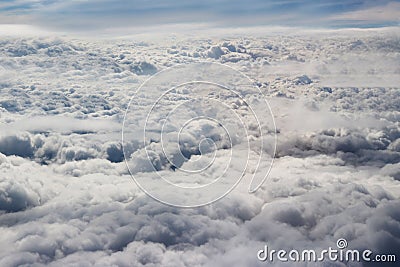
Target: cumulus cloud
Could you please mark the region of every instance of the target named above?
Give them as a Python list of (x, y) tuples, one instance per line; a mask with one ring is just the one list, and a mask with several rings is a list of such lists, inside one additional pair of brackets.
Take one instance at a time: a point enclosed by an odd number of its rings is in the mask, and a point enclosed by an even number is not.
[[(398, 43), (391, 34), (374, 31), (328, 38), (311, 35), (213, 39), (207, 40), (190, 38), (178, 43), (156, 43), (127, 40), (77, 40), (45, 38), (5, 38), (0, 49), (3, 75), (0, 84), (0, 228), (0, 266), (32, 265), (45, 266), (264, 266), (255, 253), (266, 245), (274, 249), (336, 248), (336, 239), (346, 238), (350, 248), (400, 256), (399, 179), (400, 141), (398, 88), (393, 86), (339, 86), (323, 84), (325, 72), (309, 68), (302, 69), (303, 64), (314, 66), (333, 61), (345, 54), (358, 53), (362, 55), (386, 53), (385, 62), (395, 61), (398, 56)], [(135, 175), (144, 180), (153, 178), (155, 169), (172, 181), (185, 183), (185, 178), (168, 163), (157, 139), (143, 141), (143, 133), (132, 129), (122, 145), (121, 132), (124, 113), (134, 89), (154, 72), (179, 63), (191, 63), (200, 60), (226, 63), (250, 76), (269, 99), (278, 129), (277, 156), (268, 179), (256, 193), (248, 194), (248, 182), (255, 167), (251, 162), (242, 181), (233, 192), (218, 202), (195, 209), (180, 209), (162, 204), (145, 195), (134, 183), (123, 159), (125, 154)], [(203, 176), (190, 175), (192, 183), (208, 181), (228, 162), (229, 155), (224, 135), (215, 125), (202, 122), (188, 128), (183, 137), (182, 147), (176, 146), (174, 133), (183, 119), (193, 114), (227, 115), (196, 105), (187, 112), (180, 112), (167, 127), (165, 136), (167, 154), (177, 155), (180, 148), (188, 158), (200, 158), (199, 152), (217, 152), (215, 163)], [(247, 157), (244, 140), (238, 136), (231, 145), (238, 151), (228, 172), (229, 177), (235, 177)], [(250, 127), (251, 158), (257, 156), (257, 132)], [(227, 101), (231, 108), (246, 115), (246, 105), (236, 99)], [(170, 105), (188, 97), (188, 89), (174, 91), (174, 98), (166, 103)], [(264, 136), (265, 151), (270, 157), (275, 138)], [(134, 125), (142, 124), (146, 117), (138, 111), (129, 120)], [(175, 165), (195, 167), (203, 161), (189, 162), (176, 157)], [(350, 263), (322, 262), (322, 266), (355, 266)], [(207, 142), (199, 147), (197, 141), (206, 135), (215, 143)], [(263, 118), (262, 125), (268, 133), (272, 132), (268, 119)], [(262, 171), (268, 169), (270, 159), (260, 163)], [(275, 266), (300, 266), (296, 264), (275, 262)], [(143, 98), (143, 105), (149, 104), (150, 90)], [(377, 77), (388, 69), (376, 68)], [(148, 165), (147, 149), (154, 164)], [(231, 120), (231, 130), (239, 126)], [(158, 121), (149, 122), (155, 130)], [(342, 62), (354, 62), (351, 56)]]

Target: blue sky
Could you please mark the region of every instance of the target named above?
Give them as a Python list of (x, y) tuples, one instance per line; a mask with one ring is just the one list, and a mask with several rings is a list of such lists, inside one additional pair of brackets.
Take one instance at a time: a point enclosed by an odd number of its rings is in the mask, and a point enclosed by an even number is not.
[(77, 30), (143, 26), (173, 23), (203, 23), (220, 26), (258, 26), (263, 25), (286, 26), (320, 27), (334, 28), (347, 27), (365, 27), (398, 26), (400, 19), (400, 0), (393, 1), (353, 0), (330, 0), (324, 1), (302, 0), (239, 0), (157, 0), (153, 1), (139, 0), (4, 0), (0, 2), (0, 24), (26, 24), (65, 29), (73, 29)]

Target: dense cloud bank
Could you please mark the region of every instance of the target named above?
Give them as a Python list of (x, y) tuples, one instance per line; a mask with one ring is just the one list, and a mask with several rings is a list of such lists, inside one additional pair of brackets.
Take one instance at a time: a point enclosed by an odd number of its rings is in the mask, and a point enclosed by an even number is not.
[[(231, 38), (227, 40), (190, 39), (175, 44), (125, 41), (90, 41), (59, 39), (5, 39), (1, 41), (0, 98), (0, 266), (263, 266), (267, 264), (257, 260), (257, 252), (266, 244), (273, 249), (326, 249), (330, 246), (336, 248), (336, 239), (345, 238), (352, 249), (370, 249), (375, 253), (396, 254), (400, 260), (400, 111), (400, 90), (395, 85), (399, 72), (400, 44), (397, 36), (372, 32), (355, 37), (343, 36), (316, 38), (312, 36), (249, 38)], [(159, 203), (144, 195), (133, 182), (124, 161), (121, 134), (124, 112), (135, 89), (152, 74), (175, 64), (194, 62), (199, 60), (226, 63), (248, 75), (267, 96), (275, 116), (278, 140), (275, 162), (267, 182), (254, 194), (248, 194), (246, 185), (242, 184), (224, 199), (208, 206), (192, 209), (173, 208)], [(147, 175), (155, 169), (141, 165), (146, 152), (139, 133), (136, 138), (126, 143), (125, 152), (136, 166), (135, 175)], [(178, 176), (163, 160), (157, 142), (145, 144), (152, 155), (160, 160), (159, 171), (170, 176)], [(370, 266), (363, 263), (324, 262), (317, 266)], [(359, 77), (368, 77), (368, 73), (376, 78), (385, 75), (387, 84), (379, 85), (380, 81), (360, 81)], [(315, 266), (305, 263), (286, 263), (274, 262), (275, 266)], [(218, 151), (225, 149), (222, 136), (214, 135)], [(344, 85), (332, 78), (338, 76), (353, 82), (351, 86)], [(186, 147), (188, 155), (197, 156), (194, 145)], [(377, 55), (384, 55), (379, 61), (364, 63)], [(273, 146), (273, 138), (266, 136), (267, 148)], [(196, 140), (199, 136), (193, 133), (186, 140)], [(243, 110), (239, 103), (233, 103), (234, 109)], [(267, 169), (269, 165), (262, 161), (261, 167)], [(240, 139), (234, 145), (241, 149)], [(219, 162), (225, 160), (223, 152)], [(352, 62), (351, 66), (341, 63)]]

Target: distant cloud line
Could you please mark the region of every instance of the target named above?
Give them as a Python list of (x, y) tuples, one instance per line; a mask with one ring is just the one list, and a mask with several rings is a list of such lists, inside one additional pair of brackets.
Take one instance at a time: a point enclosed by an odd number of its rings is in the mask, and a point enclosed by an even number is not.
[(396, 0), (392, 1), (384, 0), (379, 2), (370, 0), (358, 1), (353, 0), (347, 1), (325, 1), (321, 3), (309, 0), (266, 1), (258, 0), (251, 0), (244, 2), (236, 0), (205, 1), (183, 0), (174, 1), (170, 0), (165, 1), (123, 0), (70, 1), (48, 0), (13, 0), (0, 3), (0, 24), (24, 24), (50, 27), (78, 31), (144, 26), (167, 24), (178, 24), (203, 23), (216, 26), (248, 26), (263, 25), (286, 26), (322, 27), (333, 28), (361, 27), (362, 28), (388, 26), (398, 26), (400, 15), (400, 1)]

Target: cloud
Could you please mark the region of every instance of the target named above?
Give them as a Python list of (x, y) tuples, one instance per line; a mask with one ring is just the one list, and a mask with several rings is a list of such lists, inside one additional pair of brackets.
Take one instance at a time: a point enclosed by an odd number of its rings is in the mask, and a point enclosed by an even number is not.
[[(0, 17), (0, 21), (5, 24), (14, 23), (39, 25), (73, 31), (102, 30), (109, 28), (121, 28), (138, 27), (168, 24), (190, 24), (206, 23), (210, 26), (227, 26), (231, 27), (263, 25), (298, 26), (313, 26), (317, 24), (328, 27), (340, 25), (347, 26), (341, 22), (345, 19), (349, 25), (367, 26), (392, 25), (398, 21), (393, 7), (397, 8), (397, 2), (382, 1), (378, 3), (371, 1), (331, 1), (320, 3), (308, 0), (278, 1), (268, 1), (252, 0), (245, 3), (239, 0), (231, 1), (223, 0), (215, 2), (210, 0), (204, 1), (145, 1), (141, 0), (131, 1), (124, 0), (112, 1), (108, 0), (86, 1), (11, 1), (0, 6), (0, 12), (4, 14)], [(371, 17), (365, 16), (371, 12), (378, 15)], [(362, 17), (363, 23), (359, 22)]]
[(89, 119), (83, 120), (59, 116), (38, 116), (36, 117), (30, 117), (29, 119), (23, 118), (20, 120), (8, 124), (8, 126), (1, 129), (2, 133), (9, 133), (15, 131), (46, 132), (56, 132), (65, 134), (78, 133), (105, 132), (113, 131), (121, 126), (115, 122), (108, 120), (97, 119), (87, 120)]
[(351, 21), (362, 24), (366, 22), (369, 23), (380, 23), (391, 22), (398, 25), (400, 22), (400, 2), (394, 1), (383, 5), (365, 8), (364, 9), (341, 13), (333, 16), (329, 18), (333, 20)]
[[(356, 82), (351, 86), (335, 86), (340, 80), (333, 80), (331, 85), (322, 84), (325, 73), (306, 67), (335, 62), (337, 67), (350, 63), (364, 78), (364, 61), (354, 62), (358, 54), (379, 66), (379, 54), (386, 54), (384, 62), (393, 62), (388, 68), (376, 68), (376, 76), (383, 75), (397, 59), (398, 43), (393, 30), (320, 32), (311, 34), (266, 35), (263, 31), (252, 37), (225, 35), (203, 39), (196, 36), (172, 42), (141, 42), (130, 39), (97, 40), (58, 38), (4, 38), (0, 51), (2, 59), (0, 138), (0, 266), (32, 265), (63, 266), (266, 266), (257, 260), (256, 252), (266, 245), (274, 249), (335, 248), (337, 238), (346, 238), (351, 248), (400, 256), (399, 165), (399, 142), (400, 138), (398, 88), (384, 85), (370, 86)], [(216, 203), (195, 209), (179, 209), (161, 204), (146, 196), (133, 182), (122, 156), (121, 131), (124, 112), (134, 89), (151, 74), (131, 70), (134, 66), (147, 71), (147, 62), (160, 70), (175, 64), (195, 62), (199, 60), (225, 63), (250, 75), (270, 101), (278, 128), (278, 155), (268, 178), (259, 191), (248, 195), (246, 183), (241, 184), (229, 195)], [(222, 134), (205, 122), (189, 128), (185, 136), (185, 153), (193, 157), (198, 153), (196, 143), (202, 136), (212, 133), (219, 153), (206, 178), (211, 178), (227, 161)], [(152, 178), (154, 168), (140, 164), (146, 159), (142, 133), (132, 130), (125, 151), (136, 165), (141, 179)], [(239, 151), (228, 174), (234, 178), (247, 155), (243, 150), (244, 140), (238, 138), (233, 145)], [(180, 112), (167, 131), (172, 134), (187, 115), (209, 111), (199, 106), (190, 106), (190, 112)], [(160, 164), (167, 179), (181, 181), (186, 178)], [(154, 158), (161, 160), (159, 143), (151, 142), (147, 147)], [(177, 149), (172, 135), (166, 139), (168, 152), (174, 153)], [(142, 126), (144, 118), (139, 112), (132, 115), (132, 122)], [(183, 90), (177, 92), (170, 105), (187, 96)], [(230, 103), (235, 109), (244, 111), (243, 103), (235, 100)], [(244, 180), (248, 179), (254, 164), (250, 164)], [(266, 171), (269, 162), (263, 161), (260, 168)], [(298, 263), (283, 265), (277, 262), (274, 266), (298, 266)], [(266, 137), (265, 143), (271, 146), (274, 139)], [(336, 263), (340, 267), (353, 263)], [(324, 267), (335, 263), (323, 262)], [(192, 181), (200, 176), (191, 175)]]

